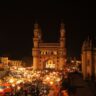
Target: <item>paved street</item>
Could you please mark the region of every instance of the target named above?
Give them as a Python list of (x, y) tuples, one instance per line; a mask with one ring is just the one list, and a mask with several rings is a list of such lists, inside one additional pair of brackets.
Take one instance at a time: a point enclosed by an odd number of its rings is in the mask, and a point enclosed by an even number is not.
[(73, 95), (70, 96), (96, 96), (96, 91), (95, 93), (96, 86), (91, 82), (84, 81), (80, 75), (76, 74), (71, 74), (70, 78), (71, 80), (71, 84), (75, 90), (75, 94)]

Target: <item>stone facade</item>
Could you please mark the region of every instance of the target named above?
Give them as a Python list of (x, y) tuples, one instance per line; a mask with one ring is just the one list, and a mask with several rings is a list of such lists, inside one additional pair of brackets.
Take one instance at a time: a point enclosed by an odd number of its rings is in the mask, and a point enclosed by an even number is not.
[[(96, 47), (94, 46), (95, 44), (94, 45), (95, 40), (89, 39), (88, 37), (88, 39), (84, 41), (82, 48), (82, 55), (81, 53), (82, 61), (82, 71), (84, 79), (87, 79), (96, 78)], [(94, 42), (93, 43), (93, 41), (94, 41)]]
[(66, 62), (65, 63), (66, 59), (66, 54), (65, 41), (66, 37), (65, 39), (65, 28), (63, 23), (61, 24), (60, 29), (60, 39), (59, 43), (44, 43), (42, 40), (42, 35), (40, 27), (37, 23), (34, 24), (34, 28), (33, 32), (34, 30), (33, 45), (32, 51), (33, 61), (33, 69), (36, 70), (50, 69), (61, 70), (63, 69)]
[(22, 60), (9, 60), (9, 65), (10, 67), (15, 66), (19, 67), (22, 66)]

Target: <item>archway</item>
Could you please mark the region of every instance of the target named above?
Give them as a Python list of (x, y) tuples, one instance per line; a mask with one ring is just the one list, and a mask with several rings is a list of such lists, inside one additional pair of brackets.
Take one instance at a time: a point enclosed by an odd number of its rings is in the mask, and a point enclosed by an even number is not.
[(53, 60), (50, 59), (46, 61), (45, 64), (45, 69), (55, 69), (56, 66), (55, 65)]

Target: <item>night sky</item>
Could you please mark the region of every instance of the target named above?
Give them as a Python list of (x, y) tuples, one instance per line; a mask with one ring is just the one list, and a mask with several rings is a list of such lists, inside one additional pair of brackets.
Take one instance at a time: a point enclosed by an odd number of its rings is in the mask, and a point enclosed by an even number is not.
[(36, 21), (38, 22), (42, 30), (43, 35), (43, 39), (47, 42), (54, 42), (59, 41), (59, 29), (60, 23), (62, 20), (65, 24), (66, 32), (66, 39), (67, 55), (68, 57), (73, 56), (71, 57), (77, 56), (75, 57), (80, 58), (81, 48), (83, 41), (91, 34), (95, 36), (96, 36), (96, 24), (95, 5), (94, 5), (90, 3), (76, 2), (69, 3), (65, 2), (54, 2), (54, 3), (45, 1), (47, 2), (32, 2), (34, 3), (28, 2), (30, 3), (22, 2), (12, 2), (12, 4), (1, 4), (0, 7), (0, 55), (7, 55), (11, 57), (22, 58), (22, 57), (31, 56), (33, 43), (32, 39), (33, 35), (33, 26)]

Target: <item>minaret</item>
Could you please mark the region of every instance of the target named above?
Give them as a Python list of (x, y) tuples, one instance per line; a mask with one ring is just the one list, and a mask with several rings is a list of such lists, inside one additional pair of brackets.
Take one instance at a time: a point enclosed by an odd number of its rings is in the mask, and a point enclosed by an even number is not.
[(42, 39), (42, 31), (43, 30), (39, 29), (39, 41), (40, 43), (43, 42)]
[(92, 58), (92, 40), (90, 40), (89, 36), (88, 39), (84, 41), (82, 48), (82, 52), (81, 56), (82, 60), (82, 69), (83, 77), (84, 79), (89, 78), (90, 80), (92, 76), (94, 69), (93, 71), (94, 67), (92, 61), (93, 61)]
[(65, 39), (65, 27), (64, 23), (61, 23), (60, 30), (60, 57), (59, 61), (60, 59), (59, 64), (59, 69), (61, 69), (61, 71), (64, 67), (66, 60), (65, 62), (66, 58), (66, 54), (65, 41), (66, 37)]
[(34, 43), (34, 47), (37, 48), (38, 47), (39, 37), (39, 31), (40, 31), (38, 23), (35, 23), (34, 26), (34, 31), (33, 29), (34, 34), (33, 43)]
[(35, 23), (34, 26), (34, 31), (33, 29), (34, 34), (33, 41), (33, 47), (32, 51), (33, 61), (33, 68), (34, 70), (38, 70), (40, 68), (38, 67), (39, 61), (39, 47), (38, 49), (39, 45), (39, 35), (40, 29), (38, 23)]
[(65, 27), (64, 23), (61, 23), (60, 32), (60, 46), (61, 48), (65, 48)]

